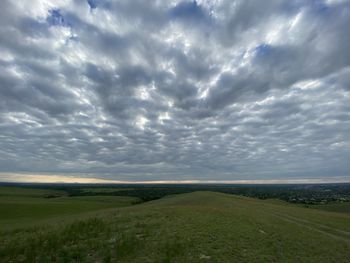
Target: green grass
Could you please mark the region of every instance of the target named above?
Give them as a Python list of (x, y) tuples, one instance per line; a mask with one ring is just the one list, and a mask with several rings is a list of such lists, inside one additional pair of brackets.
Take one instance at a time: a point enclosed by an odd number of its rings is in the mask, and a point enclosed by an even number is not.
[(195, 192), (187, 194), (176, 195), (137, 205), (98, 211), (73, 222), (58, 222), (54, 225), (50, 225), (2, 231), (0, 242), (0, 259), (6, 262), (173, 262), (350, 262), (350, 215), (286, 205), (282, 203), (259, 200), (212, 192)]
[(68, 219), (72, 217), (78, 217), (85, 213), (111, 208), (128, 206), (138, 202), (138, 198), (130, 197), (108, 196), (97, 196), (69, 197), (65, 196), (54, 198), (47, 198), (41, 197), (42, 191), (39, 189), (37, 195), (33, 194), (36, 190), (28, 189), (29, 191), (23, 191), (29, 194), (27, 196), (22, 192), (18, 195), (0, 196), (0, 230), (12, 229), (29, 226), (50, 221)]
[(336, 212), (342, 213), (346, 213), (350, 214), (350, 202), (346, 202), (342, 203), (332, 203), (320, 205), (315, 205), (312, 207), (321, 210)]
[(9, 197), (10, 196), (14, 196), (35, 197), (39, 197), (58, 196), (66, 196), (67, 194), (65, 191), (49, 189), (45, 189), (25, 188), (18, 187), (4, 186), (0, 186), (0, 197), (3, 196)]

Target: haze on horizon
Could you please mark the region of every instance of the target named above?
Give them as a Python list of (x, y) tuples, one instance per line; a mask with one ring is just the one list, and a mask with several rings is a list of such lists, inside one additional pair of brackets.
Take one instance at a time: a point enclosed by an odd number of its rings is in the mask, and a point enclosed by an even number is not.
[(350, 182), (350, 0), (337, 0), (290, 1), (286, 0), (201, 0), (193, 1), (97, 0), (57, 1), (31, 0), (17, 1), (3, 0), (0, 11), (0, 181), (90, 180), (177, 182), (233, 181), (250, 182)]

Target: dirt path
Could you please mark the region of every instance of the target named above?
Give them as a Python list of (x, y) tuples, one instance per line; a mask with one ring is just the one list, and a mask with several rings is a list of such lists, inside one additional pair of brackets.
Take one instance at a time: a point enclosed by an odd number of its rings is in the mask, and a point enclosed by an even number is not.
[(326, 235), (336, 239), (341, 240), (348, 242), (350, 242), (350, 232), (345, 231), (334, 228), (317, 223), (312, 222), (307, 220), (298, 218), (291, 216), (283, 214), (275, 213), (273, 213), (273, 215), (281, 219), (286, 221), (306, 228)]

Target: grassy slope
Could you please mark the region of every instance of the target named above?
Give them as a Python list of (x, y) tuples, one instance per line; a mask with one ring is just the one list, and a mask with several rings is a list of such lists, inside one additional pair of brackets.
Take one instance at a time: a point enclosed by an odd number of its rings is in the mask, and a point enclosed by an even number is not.
[[(38, 189), (7, 187), (0, 187), (0, 230), (8, 230), (15, 229), (19, 227), (24, 227), (39, 223), (44, 223), (50, 220), (60, 220), (84, 213), (108, 208), (128, 206), (139, 200), (137, 198), (129, 197), (107, 196), (67, 197), (65, 191)], [(48, 195), (57, 195), (62, 196), (55, 198), (43, 198)]]
[(343, 203), (333, 203), (321, 205), (316, 205), (312, 207), (314, 208), (327, 211), (337, 212), (342, 213), (346, 213), (350, 214), (350, 202), (347, 202)]
[(4, 186), (0, 186), (0, 196), (4, 196), (7, 197), (11, 196), (36, 197), (43, 197), (51, 195), (56, 196), (64, 196), (68, 194), (65, 191), (49, 189), (42, 189), (26, 188), (20, 187)]
[(290, 203), (282, 200), (274, 199), (266, 199), (265, 202), (268, 202), (272, 204), (279, 204), (284, 206), (288, 206), (305, 208), (321, 210), (333, 212), (350, 214), (350, 202), (345, 202), (341, 203), (337, 202), (333, 202), (325, 204), (314, 205), (300, 204)]
[(38, 227), (24, 230), (3, 232), (0, 242), (0, 257), (6, 261), (17, 260), (44, 262), (166, 262), (350, 262), (350, 215), (314, 210), (223, 194), (207, 192), (196, 192), (188, 194), (177, 195), (139, 205), (100, 212), (93, 217), (70, 224), (58, 224), (54, 227)]

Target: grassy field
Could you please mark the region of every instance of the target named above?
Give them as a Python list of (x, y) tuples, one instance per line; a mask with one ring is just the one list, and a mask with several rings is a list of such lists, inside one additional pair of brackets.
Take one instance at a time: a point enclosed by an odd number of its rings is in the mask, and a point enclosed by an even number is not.
[(318, 205), (313, 206), (313, 208), (319, 209), (322, 210), (335, 212), (344, 213), (350, 214), (350, 202), (346, 202), (342, 203), (332, 203), (328, 204)]
[(28, 188), (18, 187), (0, 186), (0, 197), (5, 197), (14, 196), (18, 197), (22, 196), (23, 197), (44, 197), (57, 196), (55, 197), (62, 196), (66, 196), (67, 194), (66, 192), (61, 190), (45, 189), (40, 189)]
[[(40, 225), (2, 230), (0, 242), (0, 259), (4, 262), (201, 262), (350, 262), (350, 215), (313, 209), (303, 208), (278, 202), (272, 202), (212, 192), (196, 192), (192, 193), (169, 196), (161, 199), (131, 206), (81, 213), (78, 219), (68, 222), (57, 221), (53, 224)], [(81, 202), (97, 202), (106, 203), (102, 197), (84, 197), (73, 201), (79, 207)], [(12, 215), (6, 222), (7, 227), (11, 220), (17, 221), (17, 216)], [(5, 211), (1, 206), (1, 216)], [(48, 208), (51, 204), (43, 207)]]
[[(46, 223), (52, 221), (56, 222), (57, 221), (68, 220), (72, 217), (79, 218), (83, 214), (94, 211), (117, 207), (128, 206), (138, 201), (137, 198), (130, 197), (108, 196), (95, 196), (73, 197), (68, 197), (64, 191), (39, 189), (22, 188), (11, 187), (0, 187), (0, 230), (8, 230), (15, 229), (19, 227), (25, 227), (40, 223)], [(58, 196), (54, 198), (47, 198), (47, 196)]]

